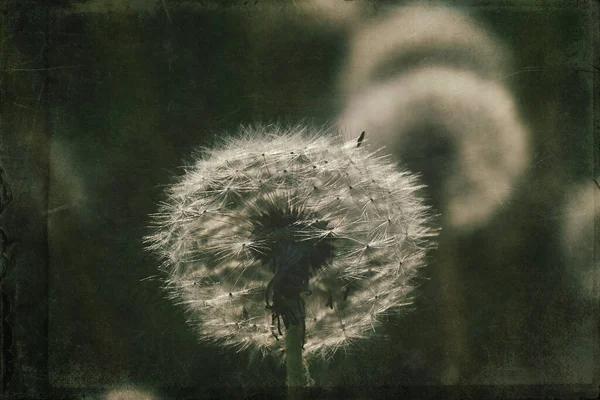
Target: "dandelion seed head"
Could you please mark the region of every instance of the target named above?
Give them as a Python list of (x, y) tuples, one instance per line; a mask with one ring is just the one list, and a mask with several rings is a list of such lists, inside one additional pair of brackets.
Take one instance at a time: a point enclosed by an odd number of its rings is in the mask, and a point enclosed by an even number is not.
[(504, 84), (513, 70), (509, 48), (464, 8), (418, 1), (391, 10), (367, 21), (356, 29), (349, 43), (346, 64), (340, 76), (339, 90), (349, 99), (339, 119), (342, 130), (354, 135), (362, 131), (370, 132), (371, 145), (382, 146), (412, 169), (421, 173), (425, 182), (433, 189), (428, 194), (434, 205), (440, 209), (445, 225), (464, 232), (481, 227), (509, 200), (514, 189), (529, 164), (528, 132), (520, 118), (513, 97)]
[[(397, 170), (394, 164), (367, 146), (357, 147), (356, 140), (344, 143), (336, 132), (269, 125), (243, 128), (240, 134), (211, 149), (205, 149), (180, 178), (166, 190), (167, 199), (153, 217), (153, 232), (146, 238), (147, 246), (164, 260), (165, 285), (172, 297), (188, 311), (189, 320), (203, 340), (212, 341), (240, 350), (249, 349), (265, 353), (282, 349), (280, 330), (285, 326), (305, 321), (305, 355), (310, 356), (328, 356), (370, 334), (379, 324), (381, 315), (397, 311), (410, 300), (413, 278), (425, 261), (425, 254), (437, 232), (431, 225), (429, 210), (415, 192), (421, 188), (414, 174)], [(289, 305), (292, 298), (299, 306)]]
[[(411, 154), (403, 153), (417, 143), (441, 140), (418, 134), (423, 127), (440, 134), (452, 144), (454, 160), (446, 169), (428, 158), (424, 158), (419, 166), (434, 168), (437, 174), (443, 175), (440, 190), (442, 199), (441, 210), (450, 226), (468, 231), (484, 224), (502, 204), (508, 200), (517, 182), (524, 174), (529, 163), (529, 134), (519, 116), (509, 91), (502, 85), (482, 78), (473, 72), (447, 67), (432, 66), (419, 69), (371, 87), (359, 96), (352, 98), (339, 120), (340, 126), (347, 132), (365, 131), (372, 132), (371, 143), (378, 146), (383, 146), (396, 157), (404, 159)], [(436, 153), (429, 151), (427, 157), (436, 157)]]
[(360, 26), (350, 41), (347, 67), (342, 75), (341, 84), (345, 92), (352, 94), (360, 93), (370, 84), (384, 81), (397, 74), (399, 70), (410, 69), (416, 64), (420, 67), (435, 65), (452, 65), (458, 68), (474, 71), (484, 78), (501, 79), (510, 69), (510, 54), (505, 45), (467, 13), (453, 7), (419, 2), (396, 8)]
[(566, 264), (569, 274), (573, 275), (578, 283), (581, 295), (588, 299), (598, 299), (600, 295), (598, 288), (600, 281), (600, 262), (597, 258), (595, 248), (598, 242), (597, 238), (600, 228), (600, 209), (597, 205), (600, 191), (592, 180), (591, 180), (583, 184), (574, 185), (568, 194), (562, 221), (562, 243)]

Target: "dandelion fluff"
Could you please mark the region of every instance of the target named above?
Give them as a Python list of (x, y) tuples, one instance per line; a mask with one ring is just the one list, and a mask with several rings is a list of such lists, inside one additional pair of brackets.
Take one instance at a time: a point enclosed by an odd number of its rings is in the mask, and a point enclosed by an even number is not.
[(357, 147), (356, 138), (346, 144), (335, 134), (298, 127), (285, 129), (270, 125), (242, 129), (239, 135), (199, 154), (197, 159), (167, 191), (167, 199), (154, 217), (155, 231), (147, 237), (148, 247), (162, 257), (167, 287), (172, 296), (187, 309), (190, 323), (196, 327), (201, 338), (240, 350), (247, 348), (265, 353), (284, 349), (280, 331), (289, 325), (304, 324), (304, 355), (327, 356), (372, 333), (384, 315), (397, 311), (410, 301), (412, 279), (424, 261), (425, 253), (437, 231), (430, 227), (428, 209), (414, 193), (422, 187), (410, 172), (399, 172), (394, 164), (365, 146)]
[(377, 146), (386, 146), (386, 150), (401, 158), (411, 143), (427, 141), (433, 139), (417, 134), (421, 128), (439, 132), (451, 141), (455, 159), (453, 164), (445, 167), (431, 160), (425, 162), (433, 168), (444, 169), (445, 179), (441, 184), (442, 210), (448, 223), (455, 228), (470, 229), (481, 225), (502, 204), (509, 198), (516, 181), (524, 172), (529, 160), (527, 131), (520, 120), (511, 95), (503, 85), (484, 79), (470, 71), (452, 68), (432, 66), (415, 70), (379, 84), (372, 85), (358, 96), (352, 97), (339, 120), (339, 124), (350, 137), (361, 131), (371, 132), (370, 141)]
[(401, 70), (430, 65), (450, 65), (458, 68), (470, 70), (490, 79), (496, 79), (505, 75), (510, 63), (509, 53), (504, 45), (496, 39), (467, 14), (455, 8), (439, 5), (416, 4), (400, 7), (368, 22), (358, 29), (350, 43), (346, 71), (342, 76), (342, 85), (347, 93), (356, 93), (372, 83), (387, 79)]
[(122, 385), (124, 386), (112, 388), (101, 397), (101, 399), (106, 400), (154, 400), (158, 398), (154, 394), (147, 390), (130, 385)]
[(365, 10), (364, 3), (353, 1), (340, 2), (336, 0), (300, 0), (295, 2), (294, 12), (299, 13), (301, 17), (313, 19), (321, 23), (325, 23), (330, 26), (337, 27), (346, 27), (360, 19), (363, 15)]
[(600, 262), (594, 258), (594, 248), (598, 242), (597, 236), (600, 219), (600, 210), (596, 205), (600, 190), (591, 180), (590, 183), (575, 186), (568, 196), (562, 223), (562, 241), (566, 264), (569, 272), (579, 284), (580, 293), (583, 298), (595, 300), (599, 298), (598, 285), (600, 283)]

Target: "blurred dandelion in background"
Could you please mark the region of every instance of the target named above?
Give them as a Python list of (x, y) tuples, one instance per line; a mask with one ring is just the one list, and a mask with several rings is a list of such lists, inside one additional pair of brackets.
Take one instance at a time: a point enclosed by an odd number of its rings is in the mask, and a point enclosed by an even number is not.
[(158, 398), (149, 391), (132, 385), (124, 385), (124, 386), (112, 388), (103, 395), (102, 400), (155, 400)]
[(510, 53), (507, 48), (473, 20), (468, 14), (451, 7), (440, 5), (433, 6), (416, 4), (394, 8), (378, 17), (368, 20), (358, 27), (349, 45), (349, 54), (345, 69), (341, 76), (341, 85), (347, 94), (360, 92), (368, 85), (394, 76), (398, 71), (423, 67), (429, 65), (450, 65), (475, 72), (484, 77), (491, 79), (500, 79), (506, 74), (510, 66)]
[(308, 18), (313, 19), (325, 26), (337, 28), (347, 28), (361, 19), (364, 15), (367, 3), (356, 1), (346, 1), (342, 2), (335, 0), (297, 0), (293, 2), (294, 7), (294, 11), (298, 13), (301, 18)]
[(573, 276), (579, 286), (578, 291), (583, 298), (597, 301), (599, 297), (600, 260), (594, 257), (594, 250), (597, 245), (598, 231), (600, 224), (600, 210), (597, 206), (597, 199), (600, 194), (600, 189), (595, 182), (600, 181), (598, 178), (596, 181), (577, 185), (569, 193), (564, 211), (564, 215), (562, 223), (562, 239), (565, 262), (569, 275)]
[(594, 382), (597, 377), (597, 358), (599, 354), (598, 308), (599, 304), (600, 264), (598, 257), (598, 238), (600, 223), (600, 208), (598, 208), (600, 193), (597, 179), (589, 179), (568, 185), (559, 220), (559, 230), (561, 263), (564, 269), (561, 273), (562, 288), (555, 291), (556, 300), (548, 306), (561, 311), (561, 316), (549, 319), (545, 326), (553, 330), (557, 325), (560, 327), (550, 340), (552, 354), (550, 366), (559, 373), (551, 376), (550, 383), (579, 383)]
[(383, 146), (412, 170), (422, 173), (424, 182), (433, 189), (433, 201), (444, 217), (444, 225), (459, 230), (469, 231), (484, 225), (497, 209), (508, 201), (518, 179), (525, 171), (529, 162), (528, 132), (518, 114), (511, 93), (500, 81), (508, 69), (510, 56), (506, 49), (466, 14), (447, 6), (430, 6), (418, 4), (399, 8), (369, 22), (357, 30), (351, 42), (349, 54), (340, 84), (346, 100), (338, 122), (349, 137), (363, 131), (368, 131), (372, 145)]
[(399, 76), (386, 82), (371, 85), (362, 95), (351, 99), (339, 123), (349, 132), (365, 130), (373, 133), (372, 144), (385, 145), (389, 151), (412, 162), (428, 181), (429, 185), (438, 184), (440, 208), (448, 225), (455, 228), (468, 229), (479, 226), (510, 196), (515, 181), (524, 172), (528, 158), (528, 145), (526, 131), (518, 117), (510, 93), (501, 85), (484, 79), (469, 71), (444, 67), (425, 67)]
[(431, 307), (437, 314), (426, 329), (437, 326), (441, 333), (435, 338), (440, 344), (439, 370), (432, 373), (444, 384), (459, 384), (468, 376), (471, 348), (468, 340), (469, 326), (466, 290), (469, 278), (464, 275), (465, 261), (459, 255), (459, 239), (487, 226), (494, 216), (509, 204), (529, 165), (529, 133), (520, 116), (510, 88), (504, 84), (504, 78), (511, 75), (511, 54), (508, 48), (464, 9), (438, 4), (415, 3), (391, 8), (357, 26), (350, 39), (347, 56), (339, 81), (342, 97), (337, 123), (348, 139), (365, 130), (374, 148), (384, 147), (384, 151), (411, 170), (419, 173), (428, 190), (422, 193), (430, 205), (441, 214), (440, 223), (444, 230), (428, 274), (431, 278), (422, 288), (426, 297), (436, 300)]
[[(304, 355), (328, 357), (361, 339), (371, 336), (385, 315), (401, 311), (411, 301), (412, 279), (425, 261), (425, 254), (437, 232), (431, 225), (428, 209), (414, 193), (422, 187), (412, 173), (397, 170), (396, 165), (357, 140), (344, 143), (335, 132), (297, 127), (290, 128), (268, 125), (242, 129), (237, 137), (225, 140), (220, 146), (202, 151), (180, 179), (167, 190), (167, 200), (154, 217), (156, 230), (147, 239), (149, 248), (162, 257), (168, 290), (174, 299), (188, 310), (190, 323), (196, 327), (201, 338), (238, 350), (251, 349), (263, 354), (284, 349), (283, 332), (299, 326)], [(286, 359), (290, 351), (286, 333)]]

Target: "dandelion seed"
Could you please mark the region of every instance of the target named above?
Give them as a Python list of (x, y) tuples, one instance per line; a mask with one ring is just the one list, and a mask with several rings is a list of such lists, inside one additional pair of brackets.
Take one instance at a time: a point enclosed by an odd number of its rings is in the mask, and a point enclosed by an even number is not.
[[(356, 147), (356, 138), (345, 144), (335, 132), (317, 130), (312, 133), (301, 127), (285, 128), (270, 125), (242, 129), (241, 134), (204, 153), (167, 192), (167, 198), (154, 218), (154, 232), (146, 238), (149, 249), (163, 258), (167, 287), (174, 300), (186, 306), (190, 321), (202, 339), (237, 349), (250, 349), (264, 353), (281, 351), (285, 343), (278, 338), (286, 331), (286, 341), (291, 329), (298, 327), (306, 356), (328, 356), (355, 343), (377, 328), (379, 316), (400, 310), (410, 301), (411, 281), (424, 262), (424, 256), (438, 230), (431, 228), (429, 211), (415, 192), (421, 188), (411, 173), (397, 171), (392, 163), (370, 151), (368, 146)], [(221, 196), (235, 176), (236, 184), (231, 186), (232, 196)], [(365, 197), (376, 200), (373, 207), (365, 207)], [(197, 218), (181, 218), (181, 211)], [(375, 304), (373, 290), (378, 296)], [(204, 214), (211, 207), (215, 211)]]
[(365, 131), (362, 131), (362, 132), (357, 141), (357, 148), (360, 147), (364, 139), (365, 135)]

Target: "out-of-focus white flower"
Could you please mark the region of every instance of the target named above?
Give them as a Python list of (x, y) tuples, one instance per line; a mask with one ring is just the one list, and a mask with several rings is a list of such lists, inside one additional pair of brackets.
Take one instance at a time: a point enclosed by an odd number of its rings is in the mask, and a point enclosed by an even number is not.
[(505, 46), (478, 24), (467, 14), (457, 9), (441, 5), (416, 4), (400, 7), (371, 20), (358, 28), (350, 42), (348, 58), (341, 81), (342, 87), (347, 94), (360, 93), (365, 86), (387, 79), (401, 71), (431, 65), (447, 65), (476, 72), (483, 77), (497, 79), (506, 74), (510, 64), (510, 55)]
[[(350, 42), (346, 64), (340, 76), (340, 87), (345, 98), (339, 121), (341, 127), (350, 137), (366, 130), (372, 144), (387, 146), (386, 150), (414, 170), (423, 174), (425, 183), (435, 187), (436, 206), (440, 207), (446, 225), (466, 232), (484, 224), (502, 204), (508, 201), (518, 178), (523, 174), (529, 162), (528, 133), (520, 120), (512, 96), (499, 79), (508, 74), (511, 62), (508, 49), (466, 12), (450, 6), (415, 3), (394, 9), (359, 26)], [(410, 158), (421, 158), (416, 166)], [(437, 168), (437, 172), (428, 174), (427, 170)]]
[(424, 262), (425, 253), (437, 231), (429, 227), (428, 210), (414, 192), (421, 188), (413, 174), (397, 171), (395, 165), (353, 140), (347, 144), (330, 132), (299, 127), (285, 129), (270, 125), (243, 129), (238, 137), (226, 140), (221, 146), (205, 150), (178, 181), (168, 189), (168, 198), (155, 217), (156, 230), (147, 238), (150, 248), (164, 259), (163, 269), (167, 272), (167, 287), (174, 298), (184, 305), (201, 338), (239, 349), (252, 348), (263, 353), (282, 348), (281, 325), (305, 320), (305, 355), (330, 355), (340, 348), (369, 335), (385, 314), (395, 312), (410, 301), (411, 280)]
[(573, 189), (567, 199), (562, 225), (562, 239), (565, 257), (565, 265), (568, 269), (569, 274), (573, 274), (579, 283), (582, 297), (590, 299), (598, 298), (600, 281), (600, 263), (598, 259), (594, 259), (594, 247), (597, 246), (600, 223), (600, 209), (595, 206), (600, 203), (597, 199), (600, 193), (600, 189), (591, 180), (590, 183), (581, 184)]
[(365, 2), (361, 1), (316, 0), (294, 0), (294, 11), (298, 12), (302, 17), (307, 18), (307, 17), (334, 27), (348, 27), (350, 24), (355, 23), (362, 18), (365, 10)]
[(106, 393), (102, 398), (104, 400), (154, 400), (157, 398), (152, 393), (144, 389), (139, 388), (131, 385), (123, 385), (125, 386), (113, 388)]
[[(426, 67), (367, 88), (361, 95), (352, 98), (338, 122), (350, 136), (356, 132), (367, 131), (370, 135), (371, 144), (385, 146), (387, 151), (402, 159), (404, 149), (409, 149), (411, 143), (436, 140), (420, 134), (422, 129), (434, 130), (451, 141), (455, 158), (452, 169), (445, 172), (447, 178), (442, 187), (442, 212), (451, 226), (458, 228), (472, 228), (486, 221), (494, 210), (508, 199), (517, 178), (524, 172), (529, 160), (527, 132), (520, 120), (509, 92), (502, 85), (484, 79), (470, 71), (441, 67)], [(440, 165), (436, 168), (449, 168)]]

